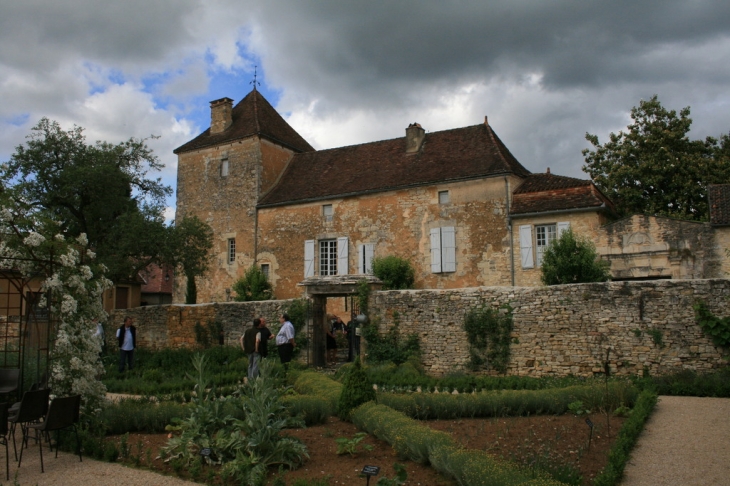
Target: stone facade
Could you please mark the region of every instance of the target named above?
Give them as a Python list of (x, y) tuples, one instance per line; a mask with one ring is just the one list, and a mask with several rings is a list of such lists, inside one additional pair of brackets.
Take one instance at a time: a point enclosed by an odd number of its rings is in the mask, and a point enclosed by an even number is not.
[[(510, 305), (513, 310), (514, 329), (512, 335), (511, 358), (507, 374), (535, 376), (588, 376), (601, 372), (607, 350), (612, 373), (620, 375), (641, 374), (645, 369), (654, 375), (686, 369), (705, 371), (726, 365), (730, 350), (714, 346), (697, 325), (692, 307), (697, 300), (704, 300), (712, 312), (721, 317), (728, 316), (727, 304), (730, 299), (730, 279), (709, 280), (673, 280), (587, 284), (546, 287), (481, 287), (460, 289), (392, 291), (374, 291), (370, 298), (370, 316), (383, 333), (394, 324), (393, 316), (397, 311), (400, 333), (417, 333), (421, 342), (423, 366), (429, 374), (439, 375), (466, 370), (469, 357), (469, 343), (463, 327), (464, 317), (469, 310), (482, 306)], [(112, 312), (106, 335), (114, 347), (114, 330), (122, 325), (125, 314), (136, 318), (139, 346), (151, 349), (196, 346), (194, 324), (218, 320), (223, 324), (225, 344), (236, 346), (243, 331), (257, 315), (265, 315), (274, 331), (277, 316), (290, 301), (267, 301), (263, 302), (156, 306)]]
[[(301, 294), (301, 288), (296, 285), (304, 279), (304, 248), (306, 240), (315, 241), (315, 274), (319, 275), (320, 257), (319, 242), (347, 237), (348, 274), (360, 274), (360, 247), (365, 244), (373, 244), (374, 257), (394, 255), (410, 260), (416, 271), (416, 288), (455, 288), (485, 285), (510, 285), (510, 252), (506, 220), (506, 198), (509, 185), (519, 181), (514, 178), (497, 177), (483, 180), (460, 182), (294, 205), (260, 209), (259, 214), (258, 264), (270, 264), (270, 279), (278, 296), (293, 297)], [(432, 272), (430, 235), (432, 228), (453, 227), (455, 231), (456, 253), (456, 271), (437, 273)], [(323, 204), (332, 205), (332, 218), (323, 217)], [(439, 203), (439, 193), (448, 192), (449, 203)]]
[[(226, 301), (229, 295), (225, 290), (255, 262), (256, 249), (255, 232), (257, 221), (256, 205), (261, 192), (269, 189), (291, 155), (291, 151), (256, 137), (241, 141), (180, 154), (178, 165), (177, 194), (177, 219), (189, 215), (195, 215), (210, 225), (214, 233), (213, 261), (210, 273), (197, 281), (198, 299), (203, 302)], [(184, 301), (186, 281), (183, 275), (175, 277), (175, 302)], [(234, 258), (229, 256), (230, 240), (235, 242)], [(224, 161), (227, 165), (227, 175), (221, 172)]]

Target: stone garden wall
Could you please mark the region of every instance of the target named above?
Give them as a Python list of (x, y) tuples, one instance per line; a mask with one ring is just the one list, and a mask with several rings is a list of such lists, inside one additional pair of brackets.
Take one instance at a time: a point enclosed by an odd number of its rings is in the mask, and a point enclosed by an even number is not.
[[(612, 372), (618, 374), (635, 374), (647, 369), (652, 375), (683, 369), (706, 371), (727, 363), (729, 350), (715, 347), (696, 324), (692, 305), (699, 299), (704, 300), (714, 314), (723, 317), (730, 314), (730, 279), (708, 280), (667, 280), (539, 287), (485, 287), (443, 290), (378, 291), (371, 294), (370, 315), (383, 333), (395, 324), (395, 312), (401, 333), (417, 333), (421, 342), (423, 366), (429, 374), (438, 375), (465, 370), (469, 360), (469, 345), (463, 326), (465, 314), (471, 309), (484, 305), (497, 306), (508, 304), (512, 307), (514, 325), (508, 374), (537, 376), (574, 374), (587, 376), (601, 372), (607, 351)], [(151, 306), (113, 312), (105, 332), (110, 345), (115, 347), (114, 334), (126, 314), (135, 317), (139, 346), (153, 349), (196, 346), (195, 325), (219, 320), (222, 324), (224, 344), (236, 346), (245, 327), (258, 315), (266, 316), (273, 330), (278, 324), (277, 316), (291, 301), (265, 301), (265, 302)]]
[(607, 351), (612, 372), (619, 374), (640, 374), (646, 367), (653, 375), (685, 368), (704, 371), (727, 363), (728, 350), (715, 347), (696, 324), (692, 306), (697, 299), (705, 300), (712, 312), (719, 316), (730, 315), (730, 279), (711, 280), (666, 280), (573, 285), (528, 288), (486, 287), (451, 290), (380, 291), (372, 294), (370, 306), (370, 316), (380, 316), (379, 326), (383, 332), (393, 325), (396, 311), (401, 332), (419, 334), (423, 354), (422, 362), (428, 373), (438, 375), (464, 370), (469, 360), (469, 344), (463, 327), (464, 317), (468, 310), (483, 305), (499, 306), (508, 303), (513, 309), (514, 325), (508, 374), (541, 376), (546, 375), (588, 375), (601, 372)]
[[(116, 329), (123, 325), (124, 316), (133, 316), (137, 332), (138, 347), (153, 349), (188, 347), (194, 347), (198, 345), (196, 338), (196, 324), (200, 324), (206, 331), (212, 327), (208, 324), (219, 321), (223, 328), (223, 344), (237, 346), (245, 328), (251, 326), (254, 317), (264, 316), (270, 328), (274, 325), (278, 326), (278, 316), (291, 301), (280, 300), (276, 301), (216, 303), (191, 305), (172, 305), (150, 306), (113, 311), (105, 328), (105, 335), (108, 345), (117, 350), (117, 345), (115, 341)], [(212, 342), (217, 343), (219, 336), (211, 336)]]

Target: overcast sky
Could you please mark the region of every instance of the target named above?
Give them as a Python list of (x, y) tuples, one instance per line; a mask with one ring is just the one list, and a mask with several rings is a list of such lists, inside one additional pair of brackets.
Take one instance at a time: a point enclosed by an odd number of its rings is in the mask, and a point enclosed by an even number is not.
[(656, 94), (665, 107), (678, 110), (691, 105), (694, 139), (730, 132), (730, 2), (693, 0), (619, 1), (464, 0), (364, 1), (127, 0), (120, 2), (85, 0), (0, 0), (0, 161), (6, 160), (41, 117), (53, 118), (69, 129), (75, 124), (85, 128), (89, 142), (101, 139), (116, 142), (133, 137), (161, 136), (149, 142), (166, 166), (163, 176), (167, 184), (175, 185), (176, 158), (171, 151), (209, 126), (211, 100), (230, 96), (236, 103), (250, 91), (255, 65), (263, 94), (304, 138), (318, 149), (400, 137), (409, 123), (419, 122), (428, 132), (482, 123), (484, 116), (520, 162), (534, 173), (545, 171), (587, 179), (582, 169), (586, 131), (598, 135), (601, 142), (628, 125), (630, 108)]

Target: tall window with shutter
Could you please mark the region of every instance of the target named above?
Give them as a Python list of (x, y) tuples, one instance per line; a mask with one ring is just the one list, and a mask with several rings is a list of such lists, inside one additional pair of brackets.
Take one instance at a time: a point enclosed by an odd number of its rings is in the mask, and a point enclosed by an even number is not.
[[(348, 248), (348, 237), (340, 237), (336, 239), (317, 240), (306, 240), (304, 247), (304, 277), (307, 278), (315, 275), (315, 269), (318, 269), (318, 274), (322, 276), (343, 275), (348, 274), (349, 257)], [(317, 257), (318, 261), (314, 262)]]
[(363, 274), (372, 274), (372, 260), (374, 255), (374, 251), (375, 245), (371, 243), (366, 244), (359, 245), (358, 266), (358, 273)]
[(559, 237), (564, 231), (570, 228), (570, 222), (559, 222), (555, 224), (535, 225), (534, 256), (533, 253), (533, 238), (531, 225), (523, 225), (519, 227), (521, 266), (525, 269), (534, 268), (534, 262), (536, 262), (537, 266), (541, 266), (544, 253), (552, 241)]
[(431, 267), (432, 273), (444, 273), (456, 271), (456, 260), (455, 227), (442, 227), (440, 228), (433, 228), (430, 230), (431, 250)]
[(304, 257), (304, 278), (311, 277), (315, 275), (315, 240), (305, 240)]

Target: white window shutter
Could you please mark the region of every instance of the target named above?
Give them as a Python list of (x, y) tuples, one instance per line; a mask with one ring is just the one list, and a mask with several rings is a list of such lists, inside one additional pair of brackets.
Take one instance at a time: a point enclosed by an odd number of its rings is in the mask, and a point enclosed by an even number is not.
[(359, 253), (358, 251), (358, 273), (360, 274), (364, 274), (366, 273), (365, 268), (365, 245), (362, 244), (358, 246)]
[(338, 237), (337, 242), (338, 259), (337, 260), (337, 275), (348, 275), (348, 237)]
[(561, 237), (562, 233), (570, 228), (570, 222), (558, 222), (557, 225), (557, 238)]
[(441, 242), (442, 264), (442, 272), (456, 272), (456, 258), (455, 227), (441, 227)]
[(531, 226), (528, 225), (519, 226), (521, 261), (522, 268), (534, 268), (533, 255), (533, 250)]
[(374, 255), (375, 244), (370, 243), (364, 245), (364, 269), (363, 273), (368, 274), (373, 274), (372, 267), (372, 262)]
[(314, 276), (315, 245), (315, 240), (305, 240), (304, 253), (304, 278)]
[(441, 233), (440, 228), (432, 228), (430, 231), (431, 253), (431, 269), (432, 273), (442, 273), (441, 256)]

